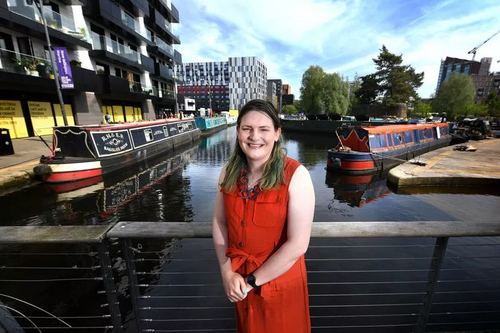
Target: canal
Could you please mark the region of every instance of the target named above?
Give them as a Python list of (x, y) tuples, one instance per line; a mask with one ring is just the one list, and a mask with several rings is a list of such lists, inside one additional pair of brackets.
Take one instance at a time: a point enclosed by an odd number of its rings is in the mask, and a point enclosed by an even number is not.
[[(39, 185), (0, 197), (1, 226), (81, 225), (112, 224), (121, 221), (139, 221), (198, 222), (211, 220), (219, 172), (234, 148), (236, 137), (236, 127), (231, 127), (161, 158), (152, 160), (112, 177), (92, 180), (81, 184)], [(355, 222), (370, 221), (496, 221), (500, 215), (500, 189), (494, 188), (478, 189), (422, 189), (397, 193), (386, 185), (385, 175), (353, 177), (326, 174), (326, 150), (335, 145), (335, 141), (327, 137), (290, 133), (284, 133), (284, 146), (289, 156), (298, 160), (309, 170), (314, 184), (316, 197), (315, 222), (351, 221)], [(71, 293), (71, 301), (64, 299), (64, 295), (52, 295), (57, 301), (39, 301), (49, 307), (58, 307), (55, 311), (62, 315), (78, 313), (79, 308), (95, 308), (99, 302), (88, 297), (83, 304), (79, 299), (85, 298), (86, 293), (92, 293), (92, 287)], [(2, 255), (0, 266), (30, 265), (28, 256), (13, 258)], [(2, 283), (1, 292), (16, 290), (19, 294), (36, 293), (35, 286), (22, 290)], [(429, 242), (398, 239), (397, 244), (434, 244)], [(23, 276), (18, 272), (14, 273), (0, 270), (2, 279)], [(497, 267), (494, 274), (500, 272), (497, 258), (488, 261), (489, 267)], [(487, 238), (480, 241), (495, 245), (500, 244), (499, 238)], [(127, 281), (118, 273), (118, 285), (123, 289)], [(487, 310), (500, 315), (499, 302)], [(451, 253), (461, 256), (466, 250), (460, 250), (459, 244)], [(484, 288), (494, 288), (497, 296), (500, 288), (497, 283)], [(47, 298), (50, 291), (38, 294), (38, 298)], [(166, 243), (156, 242), (159, 252)], [(351, 254), (340, 251), (347, 259)], [(497, 253), (498, 247), (486, 254)], [(11, 247), (7, 249), (12, 253), (17, 251)], [(124, 309), (125, 315), (131, 309)], [(213, 254), (208, 251), (208, 259)], [(75, 287), (64, 285), (70, 289)]]

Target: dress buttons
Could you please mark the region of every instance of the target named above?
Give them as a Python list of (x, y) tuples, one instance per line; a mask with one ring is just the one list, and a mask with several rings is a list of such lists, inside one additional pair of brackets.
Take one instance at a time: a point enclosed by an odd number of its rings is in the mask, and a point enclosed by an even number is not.
[(243, 247), (243, 243), (241, 241), (238, 245), (240, 248)]
[(241, 221), (241, 226), (245, 227), (243, 226), (245, 226), (245, 222), (243, 221)]

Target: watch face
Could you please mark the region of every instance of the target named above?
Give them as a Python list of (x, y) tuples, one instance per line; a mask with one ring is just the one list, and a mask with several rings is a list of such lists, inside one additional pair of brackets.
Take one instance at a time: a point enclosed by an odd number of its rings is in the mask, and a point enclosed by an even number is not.
[(253, 287), (255, 288), (256, 287), (255, 282), (256, 281), (255, 277), (251, 274), (250, 275), (249, 274), (247, 278), (248, 284), (249, 284)]

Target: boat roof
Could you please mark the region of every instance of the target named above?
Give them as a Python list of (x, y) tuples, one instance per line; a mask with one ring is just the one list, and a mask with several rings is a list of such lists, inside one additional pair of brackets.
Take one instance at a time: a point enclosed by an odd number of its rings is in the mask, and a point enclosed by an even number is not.
[(189, 121), (194, 119), (188, 118), (184, 119), (172, 118), (167, 119), (163, 119), (144, 121), (124, 123), (110, 124), (83, 125), (79, 126), (78, 125), (74, 126), (58, 126), (57, 128), (75, 127), (79, 127), (88, 130), (98, 131), (103, 130), (116, 130), (140, 127), (158, 124), (164, 124), (180, 122)]
[(446, 127), (449, 125), (446, 123), (424, 123), (420, 124), (407, 124), (391, 125), (377, 126), (373, 126), (361, 127), (365, 130), (370, 134), (384, 133), (388, 132), (399, 131), (404, 131), (418, 129), (423, 129), (437, 127), (437, 126), (442, 127)]

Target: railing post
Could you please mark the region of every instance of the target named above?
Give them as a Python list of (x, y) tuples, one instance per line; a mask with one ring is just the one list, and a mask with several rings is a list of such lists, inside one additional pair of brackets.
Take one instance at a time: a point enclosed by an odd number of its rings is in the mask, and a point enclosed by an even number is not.
[(140, 293), (136, 273), (136, 269), (134, 259), (135, 255), (132, 249), (132, 244), (130, 238), (124, 239), (119, 239), (122, 246), (122, 251), (124, 256), (129, 282), (130, 296), (132, 301), (132, 305), (135, 317), (135, 324), (137, 332), (141, 332), (141, 321), (139, 305), (139, 301)]
[(123, 333), (123, 328), (122, 321), (116, 293), (116, 286), (114, 281), (112, 268), (111, 261), (109, 253), (109, 249), (107, 245), (107, 241), (105, 240), (98, 244), (99, 257), (104, 285), (109, 309), (114, 332), (117, 333)]
[(449, 238), (447, 237), (438, 237), (436, 241), (433, 253), (428, 277), (428, 281), (425, 292), (422, 308), (420, 312), (422, 314), (419, 318), (417, 325), (416, 332), (421, 333), (425, 332), (426, 327), (433, 299), (437, 285), (440, 273), (443, 263), (445, 256), (447, 245)]

